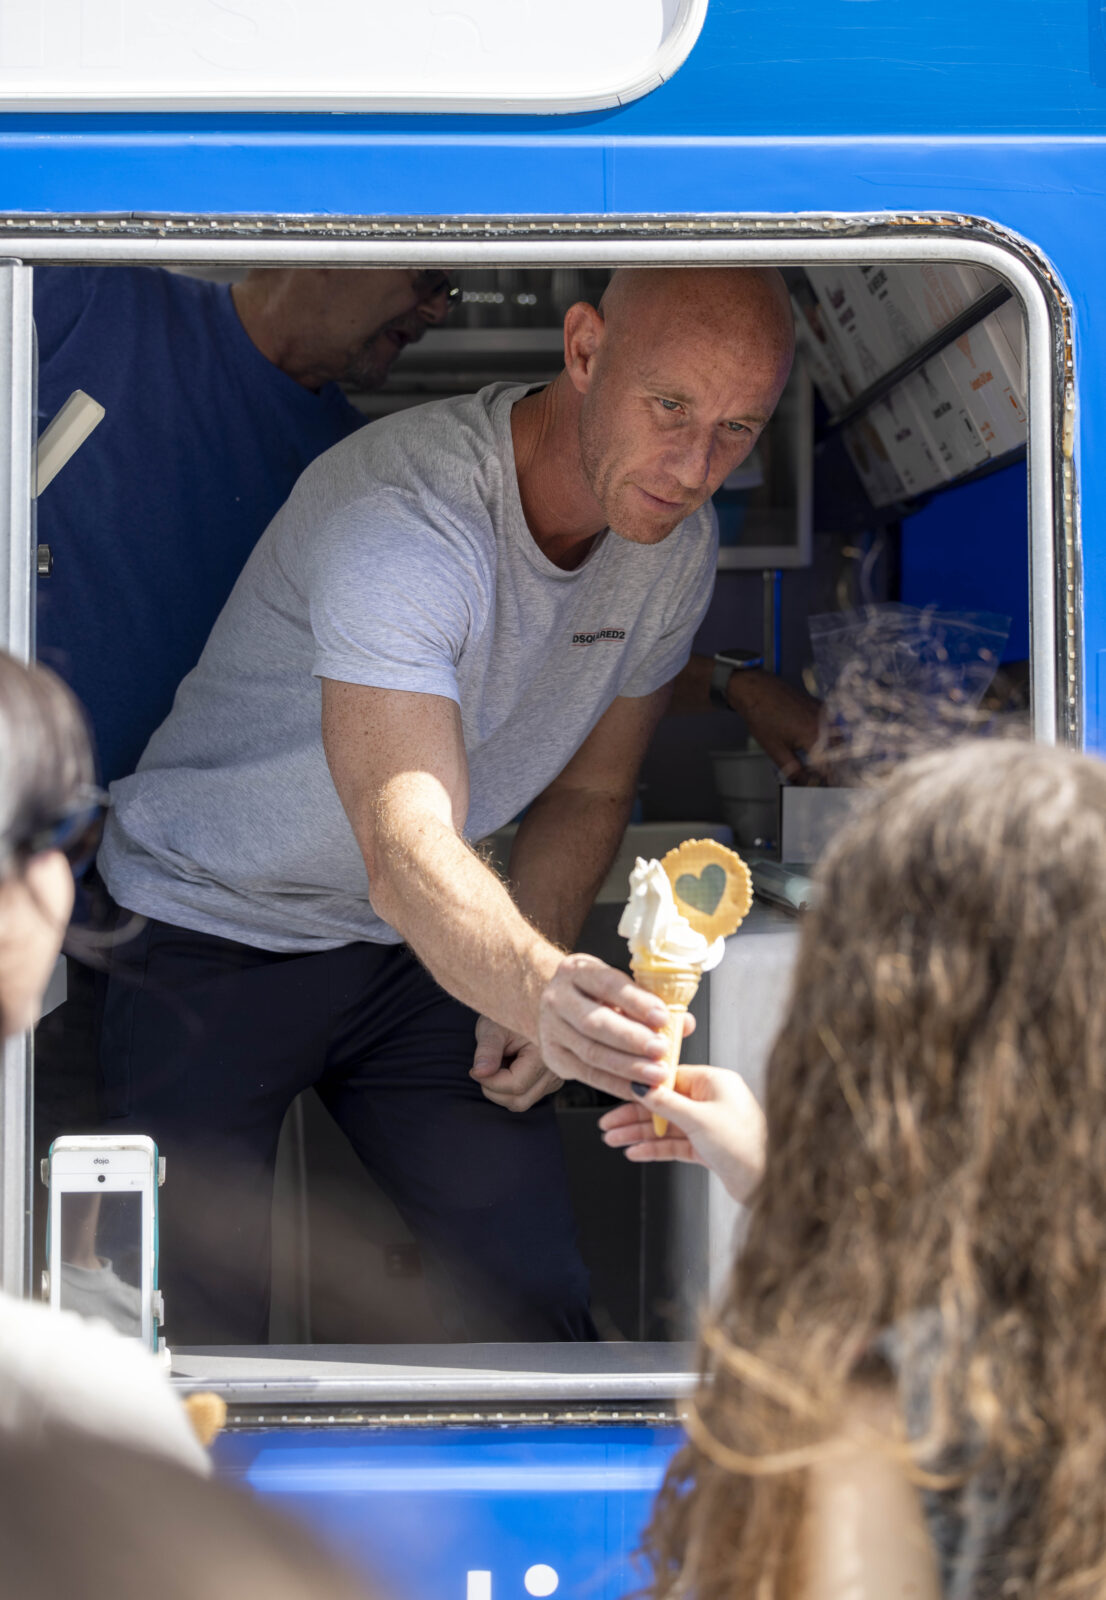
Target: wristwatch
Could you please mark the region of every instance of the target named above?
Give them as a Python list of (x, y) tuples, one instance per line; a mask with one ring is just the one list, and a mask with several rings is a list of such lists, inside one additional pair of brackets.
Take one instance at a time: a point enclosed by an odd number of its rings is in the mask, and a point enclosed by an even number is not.
[(726, 648), (715, 653), (709, 689), (711, 704), (719, 708), (730, 709), (726, 691), (730, 678), (735, 671), (746, 671), (764, 668), (764, 659), (762, 654), (739, 648)]

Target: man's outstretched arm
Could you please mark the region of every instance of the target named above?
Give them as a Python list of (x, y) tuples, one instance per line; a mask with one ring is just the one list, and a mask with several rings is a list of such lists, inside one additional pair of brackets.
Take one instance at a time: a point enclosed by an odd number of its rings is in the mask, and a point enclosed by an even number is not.
[[(571, 949), (616, 854), (632, 809), (637, 775), (648, 744), (671, 696), (667, 685), (649, 696), (619, 698), (610, 706), (572, 760), (528, 809), (516, 836), (508, 871), (514, 899), (530, 921), (563, 949)], [(477, 1029), (478, 1045), (473, 1072), (488, 1098), (515, 1111), (524, 1110), (558, 1086), (558, 1077), (543, 1060), (533, 1039), (512, 1032), (482, 1016)]]
[(510, 861), (509, 876), (515, 899), (526, 916), (552, 940), (571, 949), (616, 854), (631, 814), (640, 766), (658, 722), (668, 705), (672, 686), (667, 685), (649, 696), (616, 699), (560, 774), (531, 804), (519, 827)]
[(578, 1078), (625, 1097), (631, 1081), (660, 1082), (664, 1013), (658, 1002), (619, 973), (592, 957), (564, 954), (523, 915), (506, 888), (459, 835), (468, 809), (468, 774), (458, 706), (446, 697), (322, 680), (322, 737), (334, 782), (365, 859), (373, 909), (399, 933), (446, 991), (513, 1032), (538, 1042), (544, 1061), (561, 1077)]

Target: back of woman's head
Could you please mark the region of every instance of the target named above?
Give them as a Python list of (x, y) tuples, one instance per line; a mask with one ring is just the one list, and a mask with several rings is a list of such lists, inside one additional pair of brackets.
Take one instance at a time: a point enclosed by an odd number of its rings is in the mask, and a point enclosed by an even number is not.
[(769, 1157), (742, 1275), (747, 1284), (757, 1271), (762, 1236), (776, 1262), (789, 1259), (786, 1299), (805, 1297), (800, 1274), (830, 1256), (849, 1277), (858, 1315), (884, 1321), (954, 1288), (962, 1314), (1047, 1284), (1042, 1313), (1079, 1294), (1102, 1260), (1085, 1231), (1106, 1169), (1106, 765), (1029, 743), (979, 743), (908, 764), (876, 795), (828, 855), (820, 875), (820, 902), (803, 931), (791, 1003), (768, 1073)]
[(770, 1060), (767, 1085), (768, 1154), (743, 1250), (718, 1321), (706, 1334), (705, 1374), (691, 1422), (696, 1445), (672, 1478), (656, 1544), (670, 1578), (691, 1542), (702, 1564), (691, 1587), (702, 1600), (726, 1592), (737, 1572), (763, 1577), (764, 1552), (773, 1544), (783, 1571), (785, 1529), (799, 1490), (779, 1454), (816, 1445), (836, 1429), (853, 1379), (873, 1361), (886, 1331), (938, 1325), (923, 1462), (990, 1454), (1012, 1478), (1036, 1477), (1033, 1544), (1011, 1553), (1011, 1571), (1033, 1572), (1035, 1597), (1106, 1556), (1102, 1487), (1106, 1474), (1106, 980), (1106, 765), (1067, 753), (1022, 743), (978, 743), (905, 764), (839, 837), (820, 870), (820, 903), (805, 921), (788, 1016)]
[(72, 811), (93, 780), (93, 762), (86, 728), (79, 706), (64, 684), (45, 668), (26, 666), (0, 651), (0, 878), (18, 871), (22, 855), (37, 836)]

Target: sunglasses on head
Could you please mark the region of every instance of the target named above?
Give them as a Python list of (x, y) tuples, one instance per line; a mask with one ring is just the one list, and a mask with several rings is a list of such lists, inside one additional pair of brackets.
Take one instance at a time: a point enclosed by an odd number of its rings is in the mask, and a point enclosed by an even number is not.
[(70, 864), (74, 877), (80, 878), (94, 858), (99, 845), (110, 797), (99, 789), (87, 787), (79, 791), (73, 808), (32, 834), (24, 846), (24, 854), (29, 857), (55, 851), (62, 853)]

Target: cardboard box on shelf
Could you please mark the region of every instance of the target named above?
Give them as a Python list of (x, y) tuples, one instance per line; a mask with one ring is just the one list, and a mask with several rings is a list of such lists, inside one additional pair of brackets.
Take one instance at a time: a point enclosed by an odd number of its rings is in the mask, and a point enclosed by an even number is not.
[(942, 352), (941, 359), (947, 366), (956, 390), (992, 455), (1000, 455), (1025, 444), (1026, 437), (1026, 412), (1007, 367), (1011, 355), (1003, 357), (992, 334), (1009, 350), (1008, 343), (995, 326), (993, 313), (984, 323), (968, 331)]
[(795, 318), (797, 358), (804, 363), (812, 381), (831, 413), (841, 411), (852, 397), (852, 390), (839, 353), (826, 327), (821, 307), (812, 293), (804, 300), (793, 294)]
[(860, 299), (862, 307), (861, 315), (868, 327), (870, 339), (879, 348), (886, 370), (912, 355), (925, 340), (926, 333), (909, 296), (903, 293), (895, 275), (895, 269), (884, 265), (858, 267), (866, 292)]
[[(846, 430), (845, 443), (873, 504), (886, 506), (951, 482), (1024, 443), (1026, 430), (1024, 332), (1021, 307), (1011, 301), (942, 350)], [(835, 412), (918, 349), (1000, 282), (988, 270), (959, 264), (812, 267), (795, 293), (799, 348), (827, 405)]]
[(862, 313), (862, 302), (867, 292), (859, 267), (851, 266), (808, 268), (808, 278), (839, 351), (853, 394), (858, 394), (874, 382), (893, 363), (882, 360), (878, 345), (872, 340)]
[(868, 415), (907, 494), (912, 497), (944, 484), (947, 476), (928, 442), (922, 422), (904, 386), (900, 384), (885, 397), (870, 408)]
[(881, 507), (905, 499), (905, 490), (889, 458), (878, 432), (867, 417), (860, 417), (846, 428), (843, 435), (847, 450), (873, 506)]
[(855, 268), (865, 286), (866, 294), (859, 298), (858, 315), (872, 344), (882, 353), (886, 369), (910, 356), (946, 324), (969, 307), (1000, 281), (985, 269), (959, 265), (926, 263), (914, 266), (885, 264)]
[(891, 290), (902, 302), (904, 315), (913, 319), (919, 331), (918, 345), (922, 344), (963, 312), (979, 298), (978, 280), (972, 274), (972, 270), (953, 264), (924, 263), (918, 266), (895, 266), (887, 269)]
[(974, 265), (966, 264), (960, 268), (969, 283), (973, 285), (973, 298), (978, 299), (1000, 285), (1001, 281), (997, 274), (986, 268)]
[(974, 470), (989, 458), (990, 451), (967, 408), (960, 399), (948, 368), (938, 355), (907, 379), (905, 385), (920, 415), (931, 445), (952, 479)]
[(951, 481), (964, 470), (961, 459), (947, 430), (936, 428), (930, 413), (930, 394), (927, 381), (916, 372), (908, 377), (900, 387), (911, 408), (912, 414), (944, 481)]
[(1025, 327), (1024, 316), (1020, 304), (1012, 298), (998, 308), (989, 321), (993, 324), (991, 331), (1013, 387), (1023, 407), (1027, 401), (1027, 385)]

